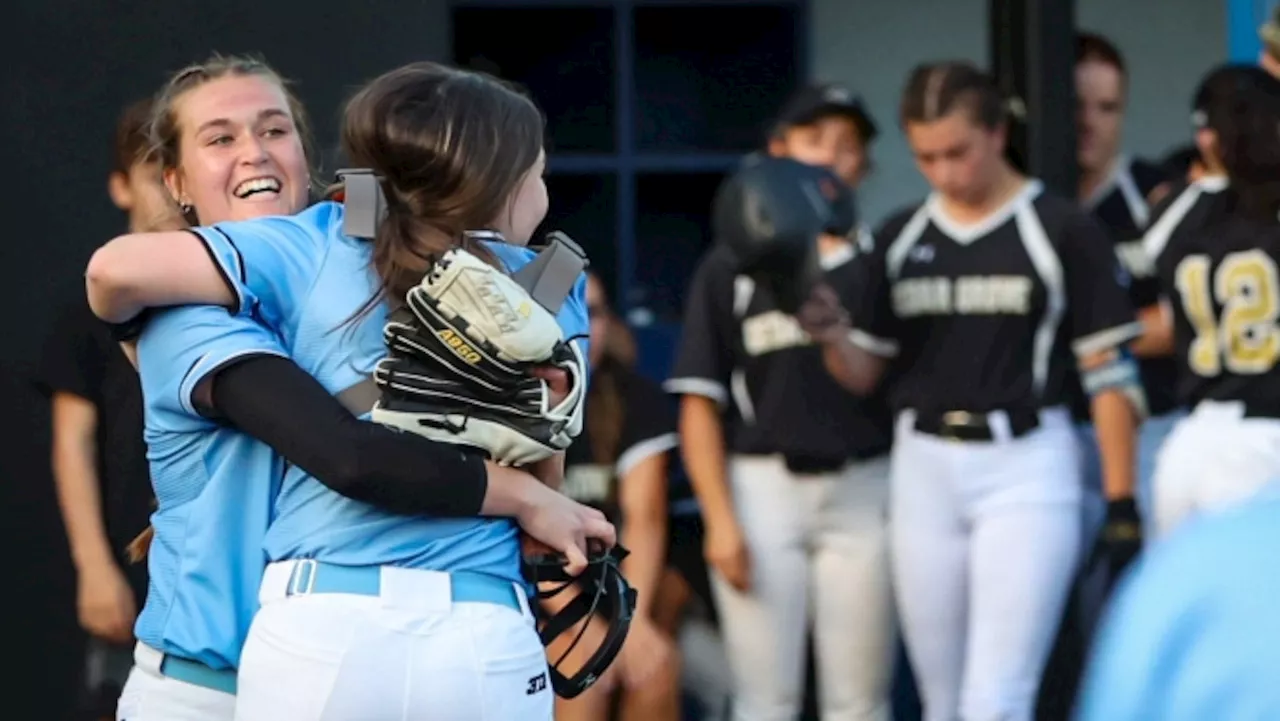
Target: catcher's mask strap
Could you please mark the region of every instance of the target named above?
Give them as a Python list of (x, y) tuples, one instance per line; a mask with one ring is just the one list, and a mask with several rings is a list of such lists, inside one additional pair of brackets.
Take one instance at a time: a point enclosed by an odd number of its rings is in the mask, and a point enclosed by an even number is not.
[(370, 169), (343, 169), (336, 172), (344, 187), (343, 204), (344, 208), (343, 233), (350, 237), (371, 240), (375, 238), (378, 226), (386, 215), (386, 201), (381, 185), (381, 179)]
[(512, 274), (512, 278), (527, 291), (534, 300), (552, 313), (558, 313), (565, 300), (570, 294), (580, 275), (590, 265), (582, 248), (563, 232), (555, 231), (547, 235), (547, 245), (530, 263)]

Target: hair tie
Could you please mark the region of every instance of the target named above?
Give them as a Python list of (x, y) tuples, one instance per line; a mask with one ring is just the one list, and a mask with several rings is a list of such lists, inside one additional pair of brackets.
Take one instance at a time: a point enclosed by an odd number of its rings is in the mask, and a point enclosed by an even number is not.
[(1014, 95), (1006, 98), (1004, 104), (1004, 109), (1008, 116), (1018, 122), (1025, 122), (1027, 115), (1027, 109), (1025, 103), (1019, 96)]

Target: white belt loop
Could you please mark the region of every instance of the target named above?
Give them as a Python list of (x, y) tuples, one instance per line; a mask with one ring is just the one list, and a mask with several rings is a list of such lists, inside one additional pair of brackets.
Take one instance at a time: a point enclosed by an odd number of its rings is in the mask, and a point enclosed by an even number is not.
[(294, 560), (287, 560), (269, 563), (264, 571), (258, 595), (260, 605), (284, 599), (289, 595), (294, 569), (298, 562)]
[(536, 617), (533, 612), (527, 589), (522, 584), (513, 582), (513, 585), (522, 615), (528, 620), (532, 621), (536, 621)]
[(452, 607), (452, 591), (450, 574), (446, 572), (383, 566), (381, 570), (381, 596), (383, 607), (430, 613), (449, 613)]
[(1006, 410), (998, 409), (986, 414), (986, 421), (992, 433), (993, 441), (1000, 443), (1009, 443), (1013, 438), (1013, 433), (1010, 418)]
[(141, 669), (150, 674), (157, 676), (161, 675), (160, 668), (164, 658), (164, 653), (141, 642), (137, 642), (134, 651), (134, 663)]

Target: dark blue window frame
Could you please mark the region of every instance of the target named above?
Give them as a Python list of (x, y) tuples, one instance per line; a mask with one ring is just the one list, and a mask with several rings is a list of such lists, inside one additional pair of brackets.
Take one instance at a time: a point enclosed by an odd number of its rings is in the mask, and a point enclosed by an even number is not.
[(638, 214), (637, 179), (641, 173), (676, 173), (725, 172), (739, 162), (741, 155), (729, 153), (642, 153), (637, 151), (633, 111), (637, 95), (634, 12), (635, 7), (719, 7), (727, 9), (753, 5), (790, 6), (796, 14), (796, 34), (794, 45), (798, 75), (802, 81), (809, 78), (811, 69), (810, 12), (808, 0), (459, 0), (451, 4), (461, 7), (526, 8), (607, 7), (614, 9), (615, 91), (615, 153), (552, 155), (549, 171), (555, 174), (610, 174), (616, 177), (616, 254), (615, 284), (620, 313), (629, 312), (636, 276), (636, 231)]

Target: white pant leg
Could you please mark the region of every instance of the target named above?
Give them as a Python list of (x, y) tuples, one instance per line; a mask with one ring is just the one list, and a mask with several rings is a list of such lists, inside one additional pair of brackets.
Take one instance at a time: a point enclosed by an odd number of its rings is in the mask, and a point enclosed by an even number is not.
[(894, 666), (896, 628), (888, 566), (887, 505), (889, 463), (887, 457), (849, 466), (841, 472), (799, 482), (812, 484), (815, 526), (812, 531), (812, 557), (809, 582), (812, 607), (821, 721), (889, 721), (891, 685)]
[(952, 459), (958, 445), (914, 431), (911, 413), (903, 413), (898, 420), (891, 462), (890, 504), (890, 551), (893, 591), (905, 645), (923, 707), (925, 721), (957, 721), (968, 624), (968, 540), (962, 500), (957, 495)]
[(138, 661), (129, 673), (117, 705), (116, 721), (232, 721), (235, 714), (236, 696), (163, 676), (157, 669), (160, 653), (141, 649), (134, 654)]
[(401, 599), (385, 591), (383, 597), (331, 594), (302, 595), (265, 602), (254, 620), (241, 660), (236, 721), (402, 721), (409, 718), (436, 721), (552, 721), (554, 700), (549, 683), (535, 684), (539, 677), (546, 682), (546, 654), (530, 617), (507, 607), (485, 603), (457, 603), (424, 597), (415, 605), (410, 580)]
[(1076, 572), (1081, 552), (1081, 477), (1075, 432), (1065, 412), (1044, 411), (1041, 428), (1019, 439), (971, 447), (966, 454), (964, 479), (972, 528), (969, 549), (969, 631), (960, 712), (963, 721), (1032, 721), (1039, 684)]
[(1142, 519), (1145, 533), (1154, 533), (1154, 493), (1153, 489), (1155, 470), (1160, 451), (1176, 424), (1187, 415), (1183, 410), (1176, 410), (1162, 415), (1146, 419), (1140, 427), (1138, 441), (1135, 497)]
[(736, 516), (745, 536), (750, 559), (751, 587), (746, 593), (735, 590), (712, 568), (710, 574), (724, 642), (733, 672), (735, 689), (733, 711), (735, 721), (794, 721), (800, 710), (803, 699), (808, 570), (805, 546), (806, 504), (798, 492), (797, 481), (776, 458), (738, 456), (731, 458), (729, 472)]
[(1194, 515), (1227, 508), (1249, 498), (1265, 485), (1280, 478), (1280, 420), (1243, 417), (1242, 408), (1237, 404), (1205, 401), (1174, 427), (1159, 453), (1153, 485), (1156, 502), (1156, 531), (1158, 537), (1164, 537)]

